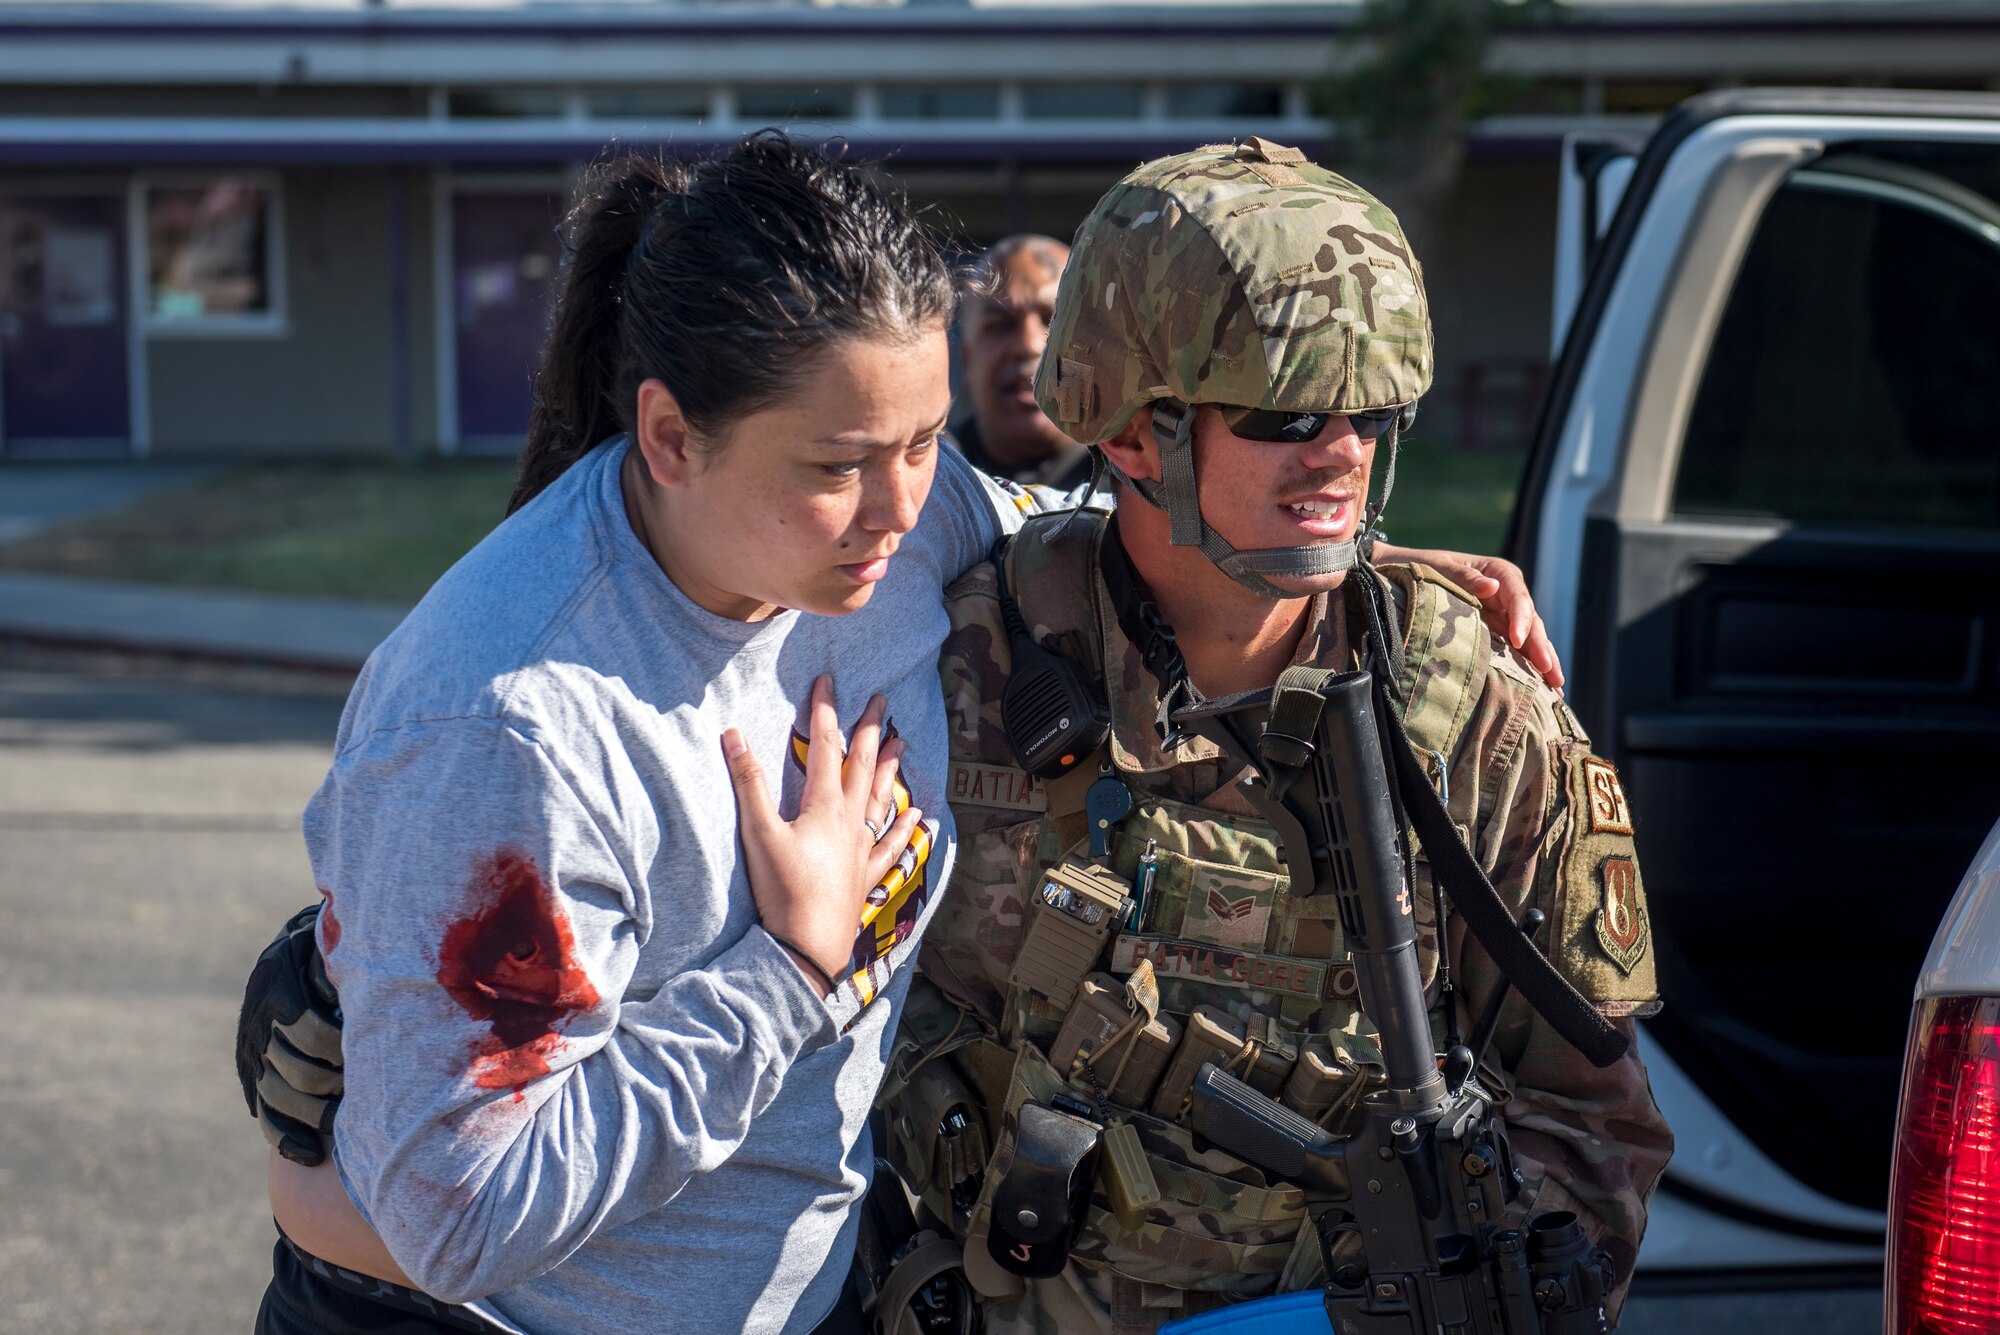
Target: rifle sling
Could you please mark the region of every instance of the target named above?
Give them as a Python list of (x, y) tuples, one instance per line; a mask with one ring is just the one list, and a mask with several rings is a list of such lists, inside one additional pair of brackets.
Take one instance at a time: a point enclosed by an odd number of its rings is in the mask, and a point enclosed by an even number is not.
[(1538, 950), (1465, 844), (1424, 769), (1406, 729), (1393, 684), (1388, 650), (1401, 642), (1390, 601), (1372, 567), (1363, 566), (1361, 579), (1345, 581), (1348, 593), (1362, 606), (1371, 628), (1369, 651), (1375, 673), (1377, 712), (1387, 730), (1393, 782), (1406, 821), (1419, 837), (1432, 865), (1434, 881), (1503, 974), (1537, 1012), (1597, 1068), (1610, 1067), (1624, 1056), (1631, 1043)]
[(1391, 745), (1408, 818), (1432, 864), (1434, 879), (1500, 970), (1534, 1008), (1597, 1067), (1609, 1067), (1625, 1055), (1630, 1042), (1561, 975), (1520, 928), (1509, 909), (1458, 836), (1455, 826), (1429, 781), (1396, 715), (1389, 710), (1399, 745)]
[[(1547, 960), (1514, 920), (1513, 914), (1467, 848), (1418, 759), (1382, 673), (1375, 676), (1377, 716), (1387, 720), (1389, 752), (1395, 766), (1394, 785), (1407, 822), (1415, 830), (1431, 862), (1435, 885), (1458, 911), (1507, 979), (1539, 1013), (1596, 1066), (1609, 1066), (1622, 1057), (1629, 1043)], [(1302, 771), (1311, 740), (1319, 727), (1323, 684), (1337, 673), (1322, 669), (1292, 667), (1281, 674), (1273, 695), (1269, 725), (1262, 739), (1261, 767), (1274, 795), (1280, 799)], [(1309, 744), (1301, 754), (1292, 755), (1301, 740)]]
[[(1363, 661), (1373, 660), (1379, 717), (1387, 720), (1394, 792), (1431, 861), (1434, 880), (1505, 977), (1540, 1015), (1597, 1067), (1608, 1067), (1624, 1057), (1630, 1043), (1539, 951), (1464, 844), (1417, 757), (1394, 698), (1387, 650), (1402, 641), (1388, 597), (1372, 567), (1365, 563), (1346, 581), (1349, 598), (1360, 604), (1371, 630)], [(1171, 632), (1123, 552), (1115, 528), (1104, 535), (1101, 563), (1113, 608), (1125, 633), (1138, 647), (1161, 687), (1160, 729), (1170, 747), (1176, 739), (1167, 715), (1182, 696), (1198, 701)], [(1296, 712), (1298, 688), (1310, 689), (1332, 672), (1295, 667), (1282, 674), (1273, 695), (1273, 723), (1281, 751), (1283, 734), (1309, 739), (1318, 725), (1317, 709), (1309, 721)], [(1300, 770), (1285, 757), (1255, 756), (1275, 794), (1282, 794)]]
[(1165, 623), (1152, 593), (1130, 561), (1121, 543), (1115, 511), (1107, 522), (1099, 547), (1099, 570), (1122, 634), (1139, 650), (1143, 664), (1154, 676), (1160, 692), (1155, 724), (1164, 751), (1172, 752), (1185, 738), (1171, 722), (1174, 710), (1201, 703), (1203, 698), (1190, 679), (1173, 630)]

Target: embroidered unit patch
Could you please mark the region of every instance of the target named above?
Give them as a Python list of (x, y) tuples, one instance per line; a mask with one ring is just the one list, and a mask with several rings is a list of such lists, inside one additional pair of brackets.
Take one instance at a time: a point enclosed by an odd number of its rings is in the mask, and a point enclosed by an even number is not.
[(1656, 960), (1650, 949), (1644, 870), (1633, 848), (1632, 813), (1614, 767), (1590, 754), (1584, 744), (1572, 741), (1559, 744), (1567, 807), (1552, 915), (1559, 925), (1554, 961), (1579, 990), (1606, 1015), (1647, 1013), (1657, 1002)]
[(1596, 921), (1597, 937), (1606, 954), (1627, 974), (1631, 973), (1645, 953), (1648, 935), (1646, 919), (1639, 902), (1639, 879), (1636, 861), (1628, 856), (1608, 856), (1600, 864), (1602, 898)]
[(1191, 864), (1188, 906), (1178, 929), (1181, 936), (1238, 950), (1259, 951), (1267, 948), (1273, 908), (1276, 902), (1278, 879), (1268, 874), (1238, 870), (1207, 863)]
[(1630, 809), (1614, 766), (1596, 757), (1588, 757), (1583, 762), (1591, 833), (1633, 834)]

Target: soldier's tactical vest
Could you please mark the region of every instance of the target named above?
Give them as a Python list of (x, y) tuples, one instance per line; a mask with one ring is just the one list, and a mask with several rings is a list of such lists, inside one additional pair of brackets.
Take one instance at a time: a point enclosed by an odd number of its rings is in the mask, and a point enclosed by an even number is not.
[[(1293, 900), (1275, 832), (1261, 819), (1184, 804), (1161, 794), (1158, 776), (1176, 764), (1150, 746), (1135, 755), (1114, 735), (1100, 755), (1132, 792), (1135, 806), (1112, 838), (1111, 866), (1129, 883), (1150, 840), (1158, 857), (1154, 898), (1136, 933), (1121, 933), (1110, 957), (1113, 972), (1123, 974), (1140, 959), (1150, 959), (1161, 984), (1163, 1009), (1186, 1016), (1201, 1004), (1219, 1008), (1238, 1018), (1270, 1017), (1317, 1034), (1351, 1031), (1358, 993), (1331, 895)], [(1086, 511), (1064, 528), (1058, 515), (1033, 520), (1006, 549), (1008, 583), (1032, 635), (1071, 657), (1089, 680), (1102, 681), (1115, 613), (1099, 605), (1098, 546), (1106, 531), (1105, 516)], [(1392, 584), (1406, 626), (1397, 696), (1405, 705), (1405, 727), (1431, 770), (1453, 753), (1468, 717), (1471, 691), (1483, 679), (1492, 650), (1488, 636), (1460, 634), (1439, 642), (1448, 601), (1472, 601), (1431, 574), (1400, 567), (1381, 572)], [(1037, 872), (1087, 844), (1082, 794), (1099, 767), (1086, 762), (1068, 779), (1051, 784), (1034, 858)], [(1422, 972), (1428, 987), (1436, 972), (1435, 908), (1427, 864), (1419, 850), (1414, 871)], [(1012, 1009), (1027, 1012), (1023, 1036), (1047, 1044), (1065, 1010), (1034, 994), (1009, 998)], [(1214, 748), (1197, 741), (1183, 752), (1213, 757)], [(1194, 760), (1219, 775), (1217, 760)]]
[[(1314, 1036), (1329, 1037), (1338, 1062), (1357, 1075), (1357, 1096), (1380, 1061), (1373, 1031), (1359, 1014), (1355, 981), (1331, 895), (1293, 900), (1275, 832), (1263, 820), (1182, 803), (1165, 792), (1164, 775), (1188, 764), (1208, 766), (1208, 789), (1223, 773), (1205, 741), (1170, 758), (1151, 745), (1125, 746), (1115, 733), (1097, 757), (1047, 787), (1047, 811), (1003, 833), (1027, 903), (1044, 870), (1088, 846), (1082, 794), (1107, 763), (1130, 790), (1135, 803), (1111, 841), (1110, 865), (1129, 884), (1150, 841), (1158, 858), (1153, 896), (1138, 929), (1114, 937), (1107, 968), (1119, 977), (1148, 959), (1159, 982), (1161, 1009), (1185, 1020), (1200, 1007), (1213, 1007), (1247, 1026), (1264, 1046), (1299, 1046)], [(1137, 1129), (1162, 1198), (1141, 1223), (1127, 1224), (1098, 1201), (1070, 1258), (1117, 1328), (1149, 1329), (1163, 1318), (1309, 1283), (1320, 1265), (1300, 1192), (1217, 1150), (1195, 1151), (1182, 1119), (1119, 1105), (1113, 1113)], [(996, 1180), (1008, 1162), (1019, 1107), (1064, 1091), (1085, 1098), (1103, 1094), (1047, 1060), (1069, 1008), (1018, 986), (1007, 998), (999, 1038), (959, 1032), (912, 1034), (930, 1060), (949, 1052), (985, 1107), (994, 1153), (965, 1247), (968, 1274), (989, 1299), (1017, 1292), (1021, 1282), (990, 1264), (983, 1239)], [(1033, 519), (1007, 548), (1006, 579), (1032, 636), (1070, 659), (1088, 680), (1102, 682), (1115, 619), (1096, 571), (1106, 516), (1089, 512)], [(1411, 740), (1421, 752), (1451, 757), (1493, 650), (1487, 634), (1448, 634), (1446, 611), (1471, 600), (1424, 571), (1386, 570), (1406, 630), (1397, 693)], [(1413, 869), (1421, 971), (1428, 988), (1437, 974), (1436, 911), (1428, 864), (1419, 856)], [(902, 1074), (893, 1067), (885, 1099), (895, 1125)], [(913, 1003), (909, 1023), (921, 1031), (940, 1024)], [(969, 838), (959, 860), (965, 864), (992, 831)], [(950, 1207), (925, 1195), (942, 1219)], [(993, 952), (1019, 947), (1019, 933)], [(1021, 1328), (1048, 1325), (1045, 1313)]]

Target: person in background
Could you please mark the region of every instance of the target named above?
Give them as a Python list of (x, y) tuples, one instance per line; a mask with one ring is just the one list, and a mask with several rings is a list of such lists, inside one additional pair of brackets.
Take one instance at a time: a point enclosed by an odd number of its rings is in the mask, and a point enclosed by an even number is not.
[(976, 267), (960, 312), (959, 335), (970, 412), (953, 430), (962, 453), (977, 469), (1020, 483), (1040, 483), (1068, 492), (1089, 479), (1088, 450), (1067, 437), (1042, 411), (1033, 393), (1033, 382), (1047, 338), (1057, 287), (1070, 248), (1046, 235), (1024, 233), (1004, 237), (987, 252)]

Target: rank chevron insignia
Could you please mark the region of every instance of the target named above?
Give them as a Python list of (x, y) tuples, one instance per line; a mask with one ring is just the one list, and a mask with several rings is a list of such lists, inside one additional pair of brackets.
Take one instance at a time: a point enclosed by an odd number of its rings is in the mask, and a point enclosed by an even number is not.
[(1254, 895), (1234, 900), (1228, 899), (1215, 889), (1209, 888), (1206, 898), (1206, 907), (1210, 916), (1223, 922), (1235, 922), (1244, 919), (1255, 909), (1257, 901)]

